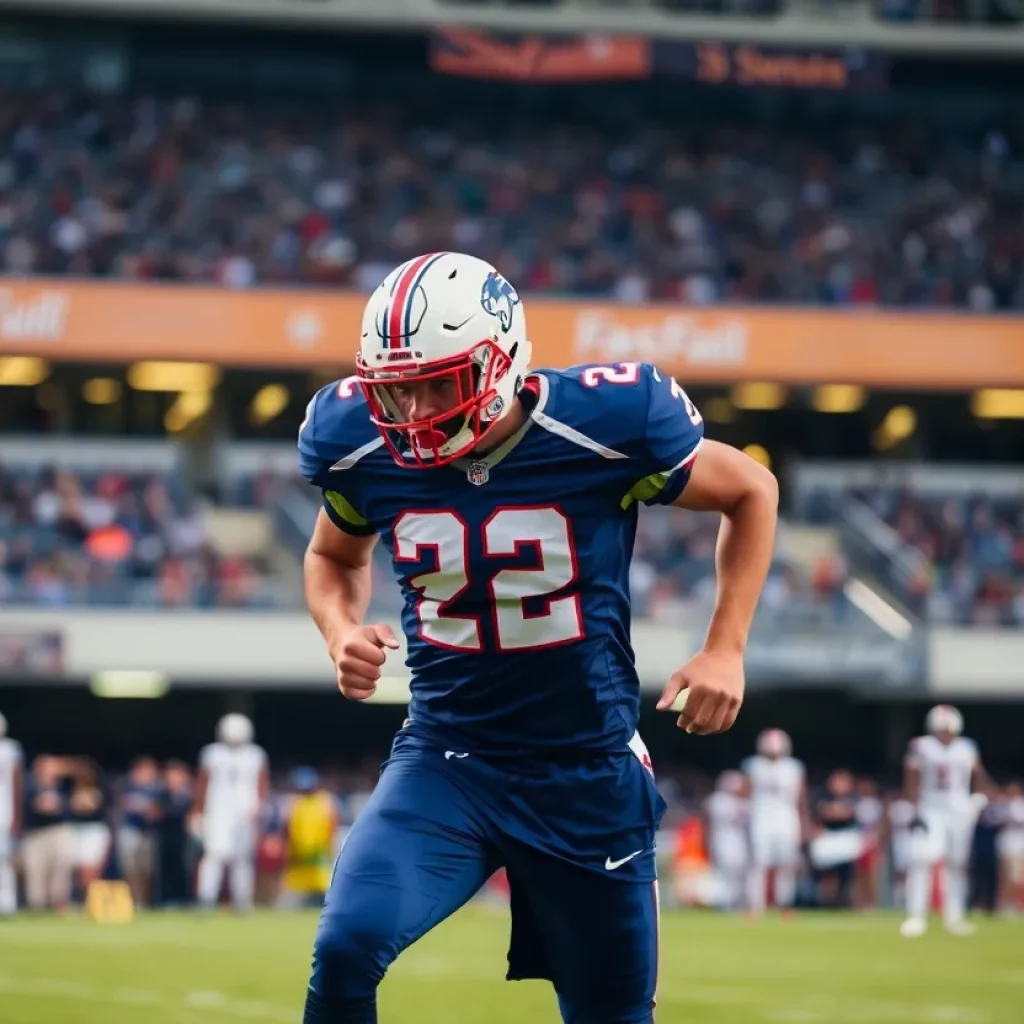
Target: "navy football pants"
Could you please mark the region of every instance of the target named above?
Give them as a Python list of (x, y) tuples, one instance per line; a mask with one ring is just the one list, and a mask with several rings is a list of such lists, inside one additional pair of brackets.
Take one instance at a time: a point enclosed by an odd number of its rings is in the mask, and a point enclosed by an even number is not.
[(657, 895), (653, 884), (614, 880), (534, 849), (499, 833), (439, 764), (439, 751), (393, 756), (351, 832), (338, 859), (317, 932), (304, 1024), (376, 1024), (375, 991), (389, 966), (402, 951), (468, 901), (497, 867), (506, 865), (513, 894), (509, 979), (547, 977), (553, 982), (565, 1024), (651, 1024), (658, 953)]

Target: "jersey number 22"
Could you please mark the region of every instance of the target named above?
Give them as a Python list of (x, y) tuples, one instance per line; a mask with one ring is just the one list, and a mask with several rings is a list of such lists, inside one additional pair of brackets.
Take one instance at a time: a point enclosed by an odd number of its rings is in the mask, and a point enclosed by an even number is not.
[[(498, 651), (533, 650), (575, 642), (583, 637), (582, 616), (578, 594), (551, 597), (576, 582), (578, 569), (570, 522), (558, 508), (549, 506), (499, 508), (481, 526), (484, 558), (516, 556), (531, 546), (537, 553), (536, 567), (500, 569), (489, 580), (489, 610)], [(416, 575), (408, 583), (420, 593), (417, 605), (421, 637), (434, 645), (456, 651), (483, 652), (484, 646), (479, 614), (453, 614), (448, 609), (470, 586), (469, 567), (470, 526), (453, 510), (406, 511), (394, 525), (395, 563), (420, 562), (425, 552), (434, 552), (437, 570)], [(541, 610), (527, 611), (525, 600), (535, 599)]]

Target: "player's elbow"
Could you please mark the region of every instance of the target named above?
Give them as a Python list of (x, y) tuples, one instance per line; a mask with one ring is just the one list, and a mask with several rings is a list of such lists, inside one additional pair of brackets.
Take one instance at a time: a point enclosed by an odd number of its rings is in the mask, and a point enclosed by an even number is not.
[(777, 479), (772, 470), (749, 458), (749, 464), (745, 469), (743, 484), (738, 504), (756, 507), (762, 516), (777, 519), (779, 503), (779, 487)]

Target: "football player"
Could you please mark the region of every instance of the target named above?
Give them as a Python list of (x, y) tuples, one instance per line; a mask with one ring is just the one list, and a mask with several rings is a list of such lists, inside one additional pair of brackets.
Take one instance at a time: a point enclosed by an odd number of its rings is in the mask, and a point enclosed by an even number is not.
[(900, 928), (905, 937), (917, 937), (925, 934), (934, 864), (943, 864), (943, 915), (945, 927), (954, 934), (969, 935), (975, 928), (965, 919), (968, 863), (977, 816), (987, 799), (981, 791), (989, 785), (975, 743), (962, 735), (964, 721), (959, 711), (950, 705), (936, 705), (926, 716), (926, 734), (911, 741), (905, 764), (905, 795), (917, 810), (911, 826), (910, 859), (906, 883), (907, 918)]
[(207, 909), (214, 907), (219, 899), (225, 868), (229, 868), (232, 903), (237, 912), (246, 912), (252, 908), (255, 882), (255, 863), (259, 815), (269, 792), (269, 773), (265, 751), (253, 742), (253, 725), (247, 716), (233, 713), (224, 716), (217, 725), (217, 741), (205, 747), (201, 753), (194, 810), (203, 849), (198, 874), (198, 896), (200, 905)]
[(14, 868), (14, 845), (19, 834), (23, 787), (23, 756), (20, 744), (7, 736), (7, 720), (0, 713), (0, 916), (12, 915), (16, 909), (17, 892)]
[(658, 708), (681, 707), (679, 725), (697, 735), (729, 729), (743, 700), (743, 648), (772, 555), (778, 488), (771, 473), (735, 449), (703, 440), (703, 419), (676, 380), (651, 365), (632, 362), (530, 372), (530, 348), (520, 296), (493, 266), (466, 254), (433, 253), (408, 261), (388, 275), (366, 306), (355, 376), (323, 388), (310, 403), (299, 436), (301, 471), (325, 499), (305, 560), (305, 593), (347, 699), (371, 697), (386, 659), (402, 646), (387, 624), (367, 622), (373, 545), (382, 540), (406, 599), (402, 622), (413, 697), (374, 793), (349, 834), (337, 863), (315, 941), (304, 1024), (375, 1023), (377, 985), (400, 952), (465, 903), (500, 865), (507, 869), (513, 920), (507, 978), (552, 980), (564, 1020), (573, 1024), (645, 1024), (653, 1019), (658, 934), (654, 839), (664, 809), (637, 726), (640, 691), (630, 644), (628, 574), (639, 502), (721, 511), (717, 601), (703, 649), (667, 681)]
[(757, 742), (757, 754), (747, 759), (743, 766), (749, 785), (751, 845), (751, 869), (748, 875), (748, 909), (754, 915), (762, 914), (766, 908), (768, 871), (773, 871), (774, 900), (777, 907), (784, 910), (793, 907), (796, 891), (796, 875), (801, 863), (801, 845), (810, 839), (809, 817), (804, 765), (792, 755), (791, 738), (782, 730), (773, 728), (760, 733)]
[(746, 779), (741, 771), (724, 771), (718, 778), (715, 792), (708, 797), (705, 807), (709, 831), (709, 851), (715, 874), (718, 906), (722, 909), (736, 910), (743, 904), (747, 874), (749, 867), (749, 802), (746, 796)]

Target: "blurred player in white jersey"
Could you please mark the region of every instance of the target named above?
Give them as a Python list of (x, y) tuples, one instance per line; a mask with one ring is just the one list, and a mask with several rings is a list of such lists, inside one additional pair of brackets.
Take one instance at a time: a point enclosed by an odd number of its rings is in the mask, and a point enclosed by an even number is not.
[(769, 870), (774, 871), (774, 893), (776, 906), (783, 909), (791, 907), (795, 900), (796, 876), (801, 860), (801, 845), (809, 836), (805, 772), (803, 764), (791, 756), (791, 741), (786, 733), (778, 729), (770, 729), (761, 733), (757, 742), (757, 755), (744, 761), (743, 770), (748, 780), (750, 808), (751, 867), (748, 873), (748, 910), (754, 914), (763, 914), (767, 900), (767, 878)]
[(705, 806), (709, 833), (709, 850), (715, 875), (716, 905), (723, 909), (735, 910), (744, 902), (745, 879), (749, 866), (749, 842), (748, 838), (749, 806), (746, 797), (746, 779), (740, 771), (725, 771), (718, 779), (716, 790), (708, 799)]
[(7, 721), (0, 713), (0, 916), (12, 915), (16, 909), (16, 880), (13, 866), (14, 844), (20, 829), (20, 816), (23, 788), (23, 757), (20, 744), (7, 737)]
[(208, 909), (215, 905), (220, 894), (225, 868), (230, 869), (230, 887), (233, 905), (240, 913), (251, 909), (253, 901), (259, 814), (269, 790), (268, 764), (264, 750), (253, 742), (252, 722), (242, 714), (227, 714), (218, 724), (216, 742), (205, 747), (201, 755), (196, 795), (195, 816), (199, 819), (203, 850), (198, 877), (198, 893), (200, 905)]
[(890, 802), (887, 809), (887, 825), (889, 836), (889, 853), (892, 873), (893, 901), (898, 906), (904, 905), (906, 880), (911, 861), (911, 827), (917, 815), (916, 806), (904, 797), (898, 797)]
[(972, 933), (974, 927), (965, 919), (968, 863), (977, 816), (986, 799), (980, 794), (971, 792), (987, 785), (975, 742), (962, 736), (963, 722), (960, 711), (948, 705), (938, 705), (930, 710), (926, 719), (927, 734), (911, 741), (905, 764), (905, 794), (917, 810), (911, 827), (910, 858), (906, 887), (907, 917), (900, 930), (905, 937), (916, 937), (925, 934), (934, 864), (943, 863), (943, 919), (948, 932), (964, 935)]

